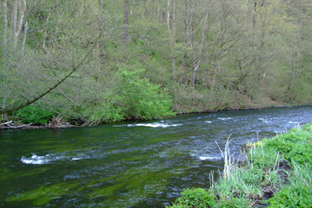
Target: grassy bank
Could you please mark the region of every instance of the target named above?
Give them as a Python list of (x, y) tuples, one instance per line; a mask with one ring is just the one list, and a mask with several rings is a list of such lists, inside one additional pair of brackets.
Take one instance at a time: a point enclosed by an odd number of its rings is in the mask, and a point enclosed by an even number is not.
[(312, 124), (308, 124), (291, 130), (287, 133), (278, 135), (270, 139), (264, 139), (260, 142), (251, 145), (247, 145), (247, 160), (243, 165), (239, 165), (235, 162), (227, 155), (225, 149), (225, 165), (223, 174), (219, 181), (213, 183), (211, 187), (207, 190), (199, 188), (188, 189), (183, 191), (181, 197), (177, 199), (173, 205), (166, 208), (177, 208), (196, 207), (200, 208), (209, 207), (288, 207), (312, 207)]

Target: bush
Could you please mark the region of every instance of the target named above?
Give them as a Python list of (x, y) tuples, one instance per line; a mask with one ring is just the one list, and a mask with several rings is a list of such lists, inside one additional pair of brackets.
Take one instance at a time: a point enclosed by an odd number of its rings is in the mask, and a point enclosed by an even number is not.
[(291, 207), (295, 208), (296, 207), (311, 207), (312, 203), (312, 194), (311, 185), (310, 187), (304, 186), (290, 186), (292, 187), (287, 187), (274, 194), (274, 198), (269, 199), (269, 203), (272, 205), (269, 207), (282, 208)]
[(28, 106), (27, 106), (13, 113), (12, 116), (16, 117), (21, 120), (22, 123), (31, 123), (41, 125), (48, 124), (49, 122), (56, 114), (53, 112), (44, 108), (37, 104), (33, 104)]
[(285, 158), (290, 161), (293, 161), (299, 164), (304, 165), (302, 164), (307, 164), (312, 165), (312, 144), (310, 143), (304, 143), (306, 144), (294, 145), (294, 147)]
[(119, 82), (115, 89), (114, 88), (116, 98), (115, 102), (121, 107), (121, 113), (124, 118), (129, 119), (133, 118), (146, 119), (157, 119), (173, 115), (173, 112), (171, 111), (172, 103), (172, 99), (168, 93), (167, 94), (167, 89), (162, 89), (160, 85), (153, 84), (146, 78), (141, 78), (142, 72), (146, 71), (142, 69), (132, 71), (128, 71), (121, 68), (117, 76)]
[(143, 120), (160, 119), (166, 117), (173, 116), (174, 114), (171, 109), (172, 105), (172, 99), (168, 92), (168, 90), (158, 85), (151, 83), (149, 79), (143, 77), (143, 73), (145, 70), (141, 69), (130, 71), (120, 68), (114, 76), (114, 79), (107, 82), (110, 84), (102, 85), (106, 89), (96, 91), (98, 90), (91, 89), (88, 93), (91, 95), (92, 99), (86, 100), (84, 106), (79, 108), (75, 107), (74, 111), (79, 112), (78, 116), (82, 117), (93, 125), (102, 121), (107, 122), (114, 122), (126, 119), (138, 119)]
[(182, 195), (181, 197), (177, 199), (175, 203), (171, 206), (166, 206), (166, 208), (185, 208), (189, 207), (196, 208), (210, 208), (214, 207), (215, 203), (215, 196), (209, 192), (204, 189), (200, 188), (194, 188), (190, 189), (186, 189), (181, 193)]

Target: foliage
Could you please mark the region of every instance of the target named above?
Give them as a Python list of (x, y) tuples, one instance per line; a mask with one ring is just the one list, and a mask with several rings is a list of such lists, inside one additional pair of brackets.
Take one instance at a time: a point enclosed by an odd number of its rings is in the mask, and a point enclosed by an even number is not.
[(51, 112), (51, 111), (37, 104), (33, 104), (13, 113), (12, 116), (17, 117), (24, 123), (30, 123), (42, 125), (48, 124), (51, 119), (58, 115), (54, 112)]
[(306, 130), (310, 128), (309, 125), (302, 127), (304, 129), (296, 129), (290, 130), (288, 134), (282, 134), (277, 136), (273, 139), (264, 141), (264, 146), (268, 148), (269, 149), (271, 148), (278, 152), (283, 153), (285, 159), (289, 161), (293, 161), (297, 163), (303, 164), (307, 163), (312, 165), (312, 161), (311, 157), (312, 153), (312, 140), (310, 131)]
[(115, 90), (117, 97), (116, 101), (117, 105), (121, 106), (121, 113), (123, 117), (128, 119), (132, 118), (147, 119), (156, 119), (174, 115), (171, 111), (172, 100), (166, 89), (162, 89), (160, 85), (156, 85), (151, 83), (147, 78), (140, 78), (141, 74), (146, 70), (139, 69), (131, 72), (121, 68), (117, 76), (119, 81), (117, 85)]
[(171, 109), (172, 104), (172, 100), (166, 89), (164, 89), (159, 85), (153, 84), (146, 78), (142, 78), (142, 74), (146, 71), (142, 69), (131, 71), (122, 68), (121, 67), (114, 77), (113, 82), (109, 82), (110, 88), (106, 88), (106, 86), (101, 85), (101, 87), (106, 89), (100, 89), (96, 91), (90, 91), (89, 96), (94, 99), (86, 100), (83, 108), (75, 106), (74, 112), (80, 108), (79, 112), (77, 116), (79, 117), (83, 116), (86, 121), (97, 123), (103, 121), (119, 121), (125, 119), (139, 119), (143, 120), (150, 119), (157, 119), (172, 116), (174, 115)]
[(285, 187), (276, 193), (274, 195), (269, 201), (271, 205), (271, 207), (310, 207), (312, 203), (312, 185), (311, 170), (311, 166), (305, 166), (307, 165), (299, 166), (294, 163), (295, 166), (293, 175), (289, 181), (290, 185)]
[[(311, 170), (312, 166), (311, 162), (312, 152), (311, 139), (312, 141), (312, 124), (308, 124), (289, 131), (288, 133), (280, 134), (270, 139), (265, 139), (255, 145), (248, 145), (249, 150), (247, 154), (247, 159), (245, 164), (240, 166), (234, 163), (230, 164), (229, 171), (226, 176), (222, 177), (207, 191), (215, 196), (215, 202), (214, 207), (246, 207), (255, 205), (258, 201), (267, 200), (264, 193), (274, 194), (272, 198), (263, 203), (269, 203), (271, 207), (310, 207), (312, 200), (312, 183)], [(187, 201), (191, 206), (187, 204), (175, 204), (176, 207), (192, 207), (192, 202)], [(184, 201), (183, 195), (177, 202)]]
[[(88, 52), (95, 42), (97, 35), (102, 34), (96, 47), (76, 72), (64, 83), (47, 95), (41, 106), (52, 112), (58, 111), (65, 118), (87, 120), (91, 125), (102, 121), (117, 121), (123, 119), (147, 119), (160, 118), (172, 114), (168, 108), (178, 113), (221, 110), (278, 105), (308, 104), (312, 102), (311, 67), (311, 49), (312, 42), (309, 36), (312, 26), (310, 15), (312, 8), (312, 2), (307, 0), (289, 1), (275, 0), (254, 4), (250, 1), (225, 1), (211, 0), (207, 3), (188, 0), (174, 2), (143, 0), (129, 3), (128, 12), (129, 20), (126, 31), (123, 18), (126, 11), (124, 1), (97, 1), (71, 0), (65, 1), (40, 0), (27, 2), (27, 8), (23, 9), (22, 5), (15, 8), (13, 2), (7, 1), (7, 9), (0, 8), (1, 17), (8, 19), (8, 25), (2, 20), (0, 24), (1, 32), (0, 67), (0, 84), (2, 88), (0, 95), (0, 110), (14, 108), (17, 104), (26, 102), (48, 89), (64, 77)], [(284, 143), (280, 150), (288, 151), (288, 144)], [(13, 14), (17, 14), (18, 21), (14, 23)]]
[(298, 207), (310, 207), (312, 203), (312, 196), (311, 198), (312, 191), (310, 186), (308, 191), (308, 187), (304, 186), (291, 186), (283, 189), (276, 193), (273, 198), (272, 197), (269, 201), (271, 205), (270, 207), (280, 208), (293, 207), (293, 208)]
[(208, 191), (204, 190), (206, 189), (198, 188), (194, 188), (190, 189), (186, 189), (181, 193), (182, 195), (181, 197), (177, 199), (175, 203), (171, 206), (167, 206), (167, 208), (169, 207), (176, 208), (185, 208), (189, 207), (200, 208), (210, 208), (214, 207), (215, 202), (214, 201), (215, 196)]

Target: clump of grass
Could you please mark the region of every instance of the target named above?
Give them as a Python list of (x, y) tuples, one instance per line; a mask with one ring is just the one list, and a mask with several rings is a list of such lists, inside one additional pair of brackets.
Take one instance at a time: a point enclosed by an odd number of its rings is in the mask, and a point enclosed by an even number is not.
[(201, 208), (211, 208), (215, 206), (215, 199), (214, 201), (215, 196), (208, 191), (204, 189), (200, 188), (193, 188), (191, 189), (187, 189), (182, 192), (182, 196), (176, 200), (176, 202), (171, 206), (169, 207), (176, 208), (194, 207)]
[[(243, 166), (239, 166), (235, 161), (230, 153), (229, 145), (230, 141), (228, 139), (225, 149), (222, 153), (224, 158), (224, 167), (223, 174), (219, 181), (213, 182), (211, 187), (207, 191), (211, 205), (207, 206), (201, 206), (205, 204), (203, 200), (199, 206), (192, 204), (191, 199), (188, 197), (188, 204), (175, 204), (175, 208), (188, 207), (256, 207), (264, 206), (275, 207), (311, 207), (312, 201), (312, 178), (311, 174), (312, 168), (312, 124), (308, 124), (291, 130), (287, 133), (278, 135), (270, 139), (265, 139), (254, 144), (249, 144), (249, 149), (246, 156), (246, 162)], [(213, 197), (214, 203), (211, 202)]]

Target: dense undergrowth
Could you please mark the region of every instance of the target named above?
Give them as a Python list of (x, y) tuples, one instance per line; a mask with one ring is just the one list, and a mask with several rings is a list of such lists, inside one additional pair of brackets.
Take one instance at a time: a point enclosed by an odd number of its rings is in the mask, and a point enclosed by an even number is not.
[(167, 208), (183, 208), (190, 207), (194, 208), (233, 207), (276, 207), (280, 208), (285, 207), (312, 207), (312, 178), (311, 174), (312, 168), (312, 124), (308, 124), (291, 130), (287, 133), (278, 135), (270, 139), (265, 139), (260, 142), (248, 146), (248, 150), (246, 163), (242, 165), (232, 162), (225, 154), (225, 166), (223, 174), (219, 181), (213, 183), (211, 187), (207, 190), (200, 188), (187, 189), (182, 192), (182, 196), (171, 206), (167, 206)]

